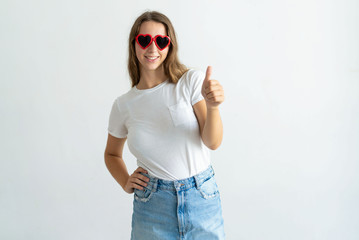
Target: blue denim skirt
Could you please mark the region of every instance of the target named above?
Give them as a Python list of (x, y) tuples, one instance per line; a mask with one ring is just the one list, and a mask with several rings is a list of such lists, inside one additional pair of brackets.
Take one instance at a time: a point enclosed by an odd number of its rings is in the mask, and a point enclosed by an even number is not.
[(192, 177), (174, 181), (165, 180), (153, 177), (144, 173), (140, 173), (150, 179), (147, 186), (142, 190), (134, 189), (134, 195), (132, 221), (131, 240), (182, 240), (187, 239), (204, 240), (225, 239), (224, 225), (220, 195), (216, 181), (214, 177), (214, 171), (211, 164), (206, 170)]

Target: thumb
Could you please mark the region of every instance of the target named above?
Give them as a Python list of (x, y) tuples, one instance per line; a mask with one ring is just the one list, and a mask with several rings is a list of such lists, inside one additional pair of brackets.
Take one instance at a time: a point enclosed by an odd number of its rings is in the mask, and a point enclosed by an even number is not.
[(212, 73), (212, 67), (210, 66), (208, 66), (206, 71), (206, 75), (204, 81), (209, 81), (211, 77)]

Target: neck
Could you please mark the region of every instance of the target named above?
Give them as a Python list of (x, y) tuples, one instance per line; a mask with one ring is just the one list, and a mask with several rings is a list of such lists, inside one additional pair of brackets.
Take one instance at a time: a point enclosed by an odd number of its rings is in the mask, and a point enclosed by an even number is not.
[(141, 76), (140, 81), (137, 85), (137, 88), (140, 89), (145, 89), (152, 88), (156, 86), (161, 83), (167, 79), (167, 77), (165, 74), (162, 66), (155, 70), (145, 70), (147, 71), (141, 70)]

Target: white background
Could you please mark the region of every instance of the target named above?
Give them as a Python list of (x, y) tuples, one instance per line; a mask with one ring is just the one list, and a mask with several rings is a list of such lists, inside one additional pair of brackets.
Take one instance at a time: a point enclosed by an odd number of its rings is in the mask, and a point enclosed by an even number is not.
[[(359, 2), (355, 0), (308, 0), (302, 1), (274, 0), (210, 1), (206, 0), (188, 1), (97, 1), (83, 0), (31, 1), (3, 0), (0, 7), (0, 109), (1, 113), (0, 138), (0, 239), (69, 240), (130, 239), (133, 195), (126, 194), (106, 169), (103, 156), (107, 138), (107, 123), (113, 100), (130, 89), (130, 80), (127, 72), (128, 40), (130, 29), (135, 19), (146, 10), (157, 10), (168, 16), (174, 25), (179, 43), (179, 59), (188, 67), (197, 68), (205, 72), (208, 65), (213, 66), (213, 77), (223, 85), (226, 99), (220, 107), (224, 128), (223, 144), (210, 154), (221, 194), (227, 239), (254, 240), (323, 240), (353, 240), (359, 238), (359, 34)], [(136, 160), (125, 144), (124, 159), (131, 174), (136, 168)]]

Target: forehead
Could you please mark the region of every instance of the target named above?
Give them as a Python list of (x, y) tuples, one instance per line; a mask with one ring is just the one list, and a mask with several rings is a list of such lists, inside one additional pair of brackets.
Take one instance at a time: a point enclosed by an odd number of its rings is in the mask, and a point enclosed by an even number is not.
[(151, 34), (152, 36), (159, 35), (167, 35), (165, 27), (162, 23), (160, 23), (153, 21), (147, 21), (142, 23), (139, 32), (139, 34)]

